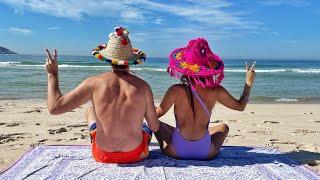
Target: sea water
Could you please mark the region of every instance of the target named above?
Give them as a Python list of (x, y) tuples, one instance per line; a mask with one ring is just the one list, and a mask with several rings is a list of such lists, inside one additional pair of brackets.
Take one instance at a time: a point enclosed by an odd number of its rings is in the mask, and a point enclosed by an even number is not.
[[(256, 77), (250, 98), (252, 103), (320, 103), (320, 60), (288, 60), (266, 59), (262, 60), (258, 59), (251, 60), (237, 59), (224, 59), (225, 67), (225, 77), (222, 84), (234, 97), (239, 98), (242, 92), (245, 81), (245, 61), (251, 62), (256, 61)], [(45, 60), (45, 55), (0, 55), (0, 99), (46, 99), (47, 77), (44, 66)], [(107, 63), (98, 61), (96, 58), (89, 56), (75, 56), (59, 55), (59, 80), (61, 92), (65, 93), (76, 87), (80, 82), (88, 77), (111, 70), (111, 67)], [(160, 100), (168, 88), (179, 81), (169, 76), (166, 71), (168, 60), (167, 58), (148, 58), (146, 62), (142, 65), (131, 66), (131, 70), (138, 76), (142, 78), (150, 84), (156, 100)]]

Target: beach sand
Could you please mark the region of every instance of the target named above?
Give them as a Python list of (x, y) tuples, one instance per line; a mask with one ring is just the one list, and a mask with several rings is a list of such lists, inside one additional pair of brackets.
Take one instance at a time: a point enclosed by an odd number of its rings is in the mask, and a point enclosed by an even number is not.
[[(249, 104), (244, 112), (240, 112), (231, 110), (217, 104), (213, 112), (210, 127), (223, 122), (228, 124), (230, 128), (230, 132), (224, 145), (230, 145), (235, 146), (239, 145), (250, 146), (267, 146), (277, 148), (292, 158), (297, 160), (301, 163), (306, 164), (320, 173), (320, 104)], [(40, 100), (0, 100), (0, 169), (6, 168), (18, 159), (29, 147), (44, 144), (89, 144), (88, 128), (84, 116), (85, 108), (89, 105), (85, 105), (71, 112), (61, 115), (54, 116), (49, 114), (46, 108), (46, 101)], [(174, 126), (174, 116), (171, 109), (161, 120)], [(152, 142), (156, 142), (154, 136)]]

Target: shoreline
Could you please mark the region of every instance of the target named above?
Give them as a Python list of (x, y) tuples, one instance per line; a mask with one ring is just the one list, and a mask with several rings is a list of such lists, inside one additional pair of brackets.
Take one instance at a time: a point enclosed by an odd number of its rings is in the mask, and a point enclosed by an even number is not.
[[(246, 110), (242, 112), (230, 110), (218, 103), (214, 109), (210, 125), (213, 126), (222, 123), (228, 123), (230, 130), (229, 134), (224, 144), (226, 146), (265, 146), (278, 149), (291, 158), (296, 160), (302, 164), (309, 164), (312, 169), (320, 173), (320, 111), (320, 104), (272, 104), (248, 104)], [(31, 100), (0, 100), (0, 169), (2, 170), (6, 168), (23, 155), (30, 146), (42, 145), (67, 144), (90, 144), (87, 124), (84, 117), (85, 108), (90, 104), (86, 104), (81, 107), (62, 115), (53, 116), (48, 113), (45, 100), (37, 99)], [(175, 126), (173, 111), (171, 108), (168, 113), (159, 120)], [(156, 142), (154, 136), (151, 142)]]
[[(284, 104), (282, 105), (291, 104), (296, 104), (300, 105), (304, 104), (309, 105), (316, 105), (320, 104), (320, 101), (290, 101), (292, 100), (286, 101), (287, 100), (281, 101), (265, 101), (249, 100), (251, 101), (247, 104), (252, 104), (257, 105), (262, 104), (260, 105), (267, 104), (272, 104), (279, 105)], [(0, 97), (0, 102), (3, 101), (46, 101), (46, 99), (30, 99), (12, 98), (4, 98)], [(154, 97), (154, 102), (156, 103), (160, 103), (163, 97)], [(217, 104), (219, 104), (218, 101)]]

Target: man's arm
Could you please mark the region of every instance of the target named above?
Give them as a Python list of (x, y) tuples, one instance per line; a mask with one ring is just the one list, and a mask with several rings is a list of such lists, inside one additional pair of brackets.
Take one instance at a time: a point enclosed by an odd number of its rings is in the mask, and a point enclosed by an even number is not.
[(245, 87), (244, 87), (242, 95), (239, 100), (237, 100), (232, 96), (229, 93), (226, 89), (220, 86), (218, 92), (218, 101), (225, 106), (232, 109), (242, 111), (244, 110), (246, 106), (249, 101), (250, 91), (254, 81), (255, 75), (254, 66), (255, 68), (255, 61), (250, 69), (249, 70), (247, 63), (246, 64), (246, 80)]
[(48, 86), (47, 93), (48, 93), (47, 97), (48, 109), (51, 115), (52, 114), (61, 114), (70, 111), (75, 108), (85, 103), (92, 98), (93, 87), (93, 83), (91, 78), (89, 78), (85, 80), (76, 88), (65, 95), (62, 95), (59, 88), (58, 77), (58, 71), (57, 52), (55, 49), (54, 53), (54, 57), (52, 58), (49, 51), (46, 48), (47, 56), (46, 62), (45, 66), (48, 74)]
[(159, 130), (160, 122), (156, 115), (156, 112), (154, 107), (154, 103), (153, 94), (151, 89), (148, 84), (146, 90), (146, 107), (145, 118), (147, 122), (149, 127), (153, 132), (157, 132)]

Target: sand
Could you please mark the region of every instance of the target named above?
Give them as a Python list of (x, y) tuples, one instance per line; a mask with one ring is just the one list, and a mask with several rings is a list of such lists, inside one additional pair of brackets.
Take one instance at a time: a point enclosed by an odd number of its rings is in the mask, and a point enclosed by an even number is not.
[[(320, 172), (320, 104), (249, 104), (244, 112), (240, 112), (231, 110), (217, 104), (212, 116), (210, 127), (223, 122), (228, 124), (230, 128), (230, 132), (224, 145), (230, 145), (235, 146), (239, 145), (252, 146), (268, 146), (273, 148), (277, 148), (292, 158)], [(28, 149), (33, 146), (44, 144), (89, 144), (89, 137), (87, 127), (84, 116), (85, 108), (89, 105), (85, 105), (75, 110), (62, 115), (54, 116), (49, 114), (46, 108), (46, 102), (42, 100), (0, 100), (0, 169), (6, 168), (14, 162)], [(172, 108), (161, 120), (174, 126), (174, 118)], [(156, 142), (154, 136), (152, 142)]]

